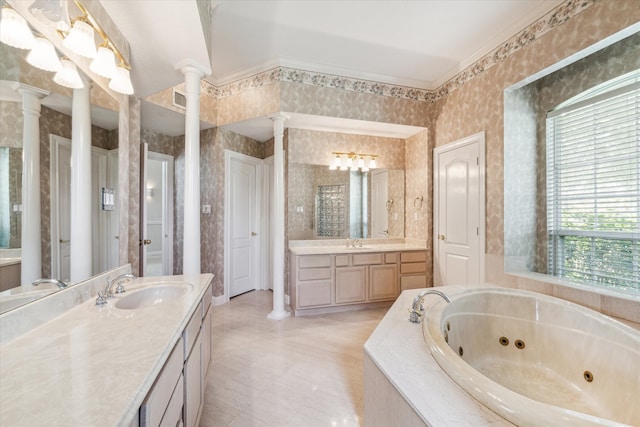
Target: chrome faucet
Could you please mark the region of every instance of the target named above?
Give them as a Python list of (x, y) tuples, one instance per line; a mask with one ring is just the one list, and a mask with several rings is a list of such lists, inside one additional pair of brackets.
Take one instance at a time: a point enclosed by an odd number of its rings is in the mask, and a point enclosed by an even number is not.
[(132, 274), (128, 273), (124, 273), (112, 279), (107, 277), (107, 285), (104, 290), (98, 292), (98, 296), (96, 300), (96, 305), (103, 305), (107, 303), (107, 299), (114, 297), (114, 293), (111, 288), (116, 284), (117, 284), (115, 291), (116, 294), (124, 293), (125, 289), (123, 283), (124, 282), (137, 278)]
[(448, 304), (452, 301), (447, 295), (440, 291), (433, 289), (429, 289), (421, 292), (414, 298), (411, 309), (409, 309), (410, 316), (409, 321), (412, 323), (420, 323), (420, 317), (422, 317), (423, 310), (422, 303), (425, 296), (429, 294), (434, 294), (439, 296), (443, 298)]
[(33, 286), (37, 286), (44, 283), (55, 284), (59, 289), (63, 289), (67, 287), (67, 284), (57, 279), (49, 278), (40, 278), (42, 279), (35, 280), (32, 284)]

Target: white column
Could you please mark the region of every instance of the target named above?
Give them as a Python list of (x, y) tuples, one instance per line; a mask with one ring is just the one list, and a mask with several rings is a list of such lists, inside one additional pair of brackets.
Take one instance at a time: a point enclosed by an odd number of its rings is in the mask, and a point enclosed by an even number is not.
[(183, 256), (183, 275), (200, 275), (201, 266), (200, 211), (200, 123), (200, 81), (204, 74), (203, 70), (198, 66), (189, 64), (179, 68), (185, 76), (186, 90), (185, 139), (185, 176), (184, 199), (184, 233)]
[(91, 126), (90, 93), (91, 82), (84, 77), (84, 89), (74, 89), (72, 103), (72, 136), (71, 159), (70, 225), (70, 282), (76, 283), (92, 276), (92, 220), (91, 203), (99, 202), (92, 199), (91, 152)]
[(273, 310), (268, 316), (269, 319), (280, 320), (286, 318), (291, 314), (285, 310), (284, 277), (284, 244), (285, 240), (284, 205), (284, 149), (283, 145), (284, 129), (284, 121), (289, 118), (285, 114), (279, 113), (270, 117), (274, 123), (274, 164), (273, 223), (272, 249), (273, 259)]
[(40, 188), (40, 141), (39, 120), (41, 108), (41, 99), (51, 92), (25, 85), (19, 85), (18, 92), (22, 95), (23, 117), (23, 154), (22, 177), (22, 197), (21, 252), (23, 261), (21, 265), (21, 281), (23, 285), (30, 285), (33, 281), (42, 277), (41, 264), (41, 211)]

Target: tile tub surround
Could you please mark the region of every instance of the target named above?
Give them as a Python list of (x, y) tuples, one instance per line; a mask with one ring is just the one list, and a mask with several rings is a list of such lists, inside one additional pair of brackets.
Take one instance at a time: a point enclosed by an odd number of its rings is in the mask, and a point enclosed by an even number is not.
[[(185, 281), (194, 285), (194, 290), (179, 300), (158, 306), (134, 310), (114, 309), (112, 299), (106, 307), (95, 307), (95, 293), (81, 288), (90, 287), (103, 288), (104, 282), (75, 285), (78, 293), (90, 297), (69, 302), (73, 306), (29, 331), (0, 345), (0, 425), (24, 426), (47, 425), (74, 426), (101, 425), (129, 425), (136, 417), (141, 403), (147, 394), (190, 318), (212, 280), (211, 273), (197, 276), (169, 276), (136, 279), (127, 285), (129, 291), (153, 283)], [(8, 313), (16, 317), (19, 312), (32, 307), (48, 307), (56, 296), (61, 297), (68, 291), (61, 291), (53, 295)], [(131, 267), (127, 266), (117, 270), (125, 270)], [(4, 325), (4, 315), (0, 321)]]

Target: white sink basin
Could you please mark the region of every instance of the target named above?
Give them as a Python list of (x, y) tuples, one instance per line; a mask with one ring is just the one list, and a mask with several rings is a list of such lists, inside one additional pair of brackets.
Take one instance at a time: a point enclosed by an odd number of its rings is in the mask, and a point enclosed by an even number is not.
[(189, 294), (195, 288), (190, 283), (182, 283), (160, 284), (152, 285), (143, 289), (134, 292), (121, 298), (115, 303), (115, 307), (121, 309), (138, 309), (163, 304), (174, 301)]

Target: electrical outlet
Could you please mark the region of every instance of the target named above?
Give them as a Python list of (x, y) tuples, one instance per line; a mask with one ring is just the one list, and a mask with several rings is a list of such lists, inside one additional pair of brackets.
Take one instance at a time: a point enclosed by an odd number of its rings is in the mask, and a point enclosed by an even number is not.
[(202, 213), (205, 214), (211, 214), (211, 205), (202, 205)]

